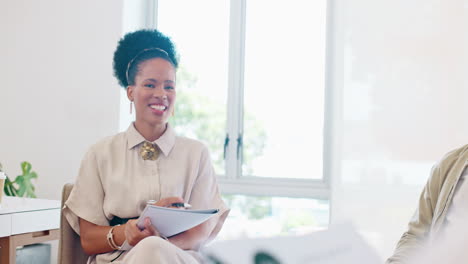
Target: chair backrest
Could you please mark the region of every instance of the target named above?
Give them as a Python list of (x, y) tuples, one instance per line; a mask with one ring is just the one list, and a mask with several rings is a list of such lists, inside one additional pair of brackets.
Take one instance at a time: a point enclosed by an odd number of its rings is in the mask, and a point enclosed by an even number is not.
[[(60, 224), (60, 238), (59, 245), (58, 264), (83, 264), (87, 262), (88, 256), (82, 249), (79, 235), (72, 229), (64, 215), (62, 210)], [(61, 207), (63, 208), (65, 202), (68, 198), (73, 188), (73, 184), (68, 183), (64, 185), (62, 193)]]

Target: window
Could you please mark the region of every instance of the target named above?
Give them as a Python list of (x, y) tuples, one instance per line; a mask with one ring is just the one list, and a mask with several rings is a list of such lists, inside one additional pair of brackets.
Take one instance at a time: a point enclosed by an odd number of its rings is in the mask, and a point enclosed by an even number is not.
[(174, 126), (178, 134), (201, 140), (209, 147), (215, 170), (220, 175), (225, 175), (224, 148), (224, 143), (226, 135), (227, 93), (226, 85), (228, 78), (229, 24), (229, 1), (207, 0), (200, 1), (180, 0), (178, 1), (158, 1), (157, 28), (171, 37), (181, 55), (179, 68), (177, 76), (177, 102), (174, 116), (170, 121)]
[[(209, 146), (222, 191), (232, 210), (228, 223), (235, 218), (247, 223), (236, 234), (250, 236), (259, 236), (298, 233), (327, 226), (329, 218), (329, 179), (326, 168), (327, 161), (324, 129), (327, 125), (325, 115), (325, 90), (327, 7), (327, 0), (313, 1), (292, 0), (288, 1), (246, 0), (154, 0), (147, 6), (146, 25), (155, 27), (172, 37), (181, 56), (177, 79), (178, 94), (175, 115), (170, 121), (174, 126), (178, 134), (199, 139)], [(259, 232), (258, 225), (266, 227), (274, 232)], [(222, 233), (221, 238), (233, 237), (228, 233)]]
[(241, 237), (268, 237), (282, 235), (299, 235), (308, 233), (326, 228), (329, 222), (329, 204), (327, 200), (263, 196), (229, 195), (223, 195), (223, 199), (231, 209), (229, 216), (224, 224), (230, 228), (223, 228), (219, 234), (218, 239), (235, 239)]
[(242, 175), (262, 177), (285, 178), (322, 179), (322, 159), (324, 107), (325, 45), (326, 1), (309, 1), (297, 0), (283, 1), (255, 0), (246, 2), (244, 87), (243, 144)]

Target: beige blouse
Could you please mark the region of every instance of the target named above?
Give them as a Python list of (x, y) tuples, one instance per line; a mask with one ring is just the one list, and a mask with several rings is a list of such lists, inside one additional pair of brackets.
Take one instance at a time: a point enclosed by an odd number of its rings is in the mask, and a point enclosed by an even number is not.
[(192, 209), (198, 209), (219, 208), (218, 223), (210, 235), (210, 239), (214, 238), (221, 228), (229, 210), (221, 198), (208, 150), (203, 144), (195, 140), (177, 136), (169, 123), (165, 132), (160, 138), (153, 142), (159, 147), (160, 153), (157, 160), (143, 160), (139, 153), (140, 148), (145, 139), (135, 128), (133, 124), (126, 131), (104, 139), (91, 147), (82, 161), (80, 170), (73, 189), (64, 207), (63, 212), (73, 229), (79, 234), (80, 230), (78, 219), (81, 218), (98, 225), (108, 226), (111, 219), (115, 216), (122, 218), (130, 218), (139, 216), (145, 207), (148, 200), (158, 200), (162, 198), (173, 196), (179, 196), (192, 205)]

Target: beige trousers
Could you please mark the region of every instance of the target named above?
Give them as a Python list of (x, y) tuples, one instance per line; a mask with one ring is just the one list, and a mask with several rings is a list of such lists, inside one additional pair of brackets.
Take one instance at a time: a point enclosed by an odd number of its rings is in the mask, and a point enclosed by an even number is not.
[[(87, 262), (93, 264), (107, 263), (118, 264), (187, 264), (200, 264), (202, 259), (198, 252), (194, 251), (186, 251), (159, 237), (155, 236), (150, 236), (140, 241), (137, 245), (127, 252), (116, 251), (110, 254), (101, 254), (96, 256), (96, 258), (92, 258)], [(116, 259), (112, 262), (109, 262), (114, 259)]]
[(192, 254), (188, 252), (183, 250), (169, 242), (159, 237), (155, 236), (151, 236), (142, 240), (133, 248), (126, 254), (121, 263), (130, 264), (137, 264), (146, 263), (163, 264), (167, 263), (174, 264), (196, 263), (200, 263)]

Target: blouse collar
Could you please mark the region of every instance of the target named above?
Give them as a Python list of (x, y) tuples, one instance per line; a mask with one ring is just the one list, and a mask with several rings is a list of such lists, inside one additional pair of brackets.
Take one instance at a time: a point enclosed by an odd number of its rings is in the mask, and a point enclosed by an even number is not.
[[(152, 142), (157, 145), (165, 156), (168, 156), (170, 152), (174, 146), (176, 137), (175, 132), (171, 125), (168, 122), (165, 132), (156, 140)], [(146, 141), (146, 140), (136, 129), (133, 122), (129, 127), (126, 132), (127, 138), (127, 143), (128, 149), (131, 149)]]

